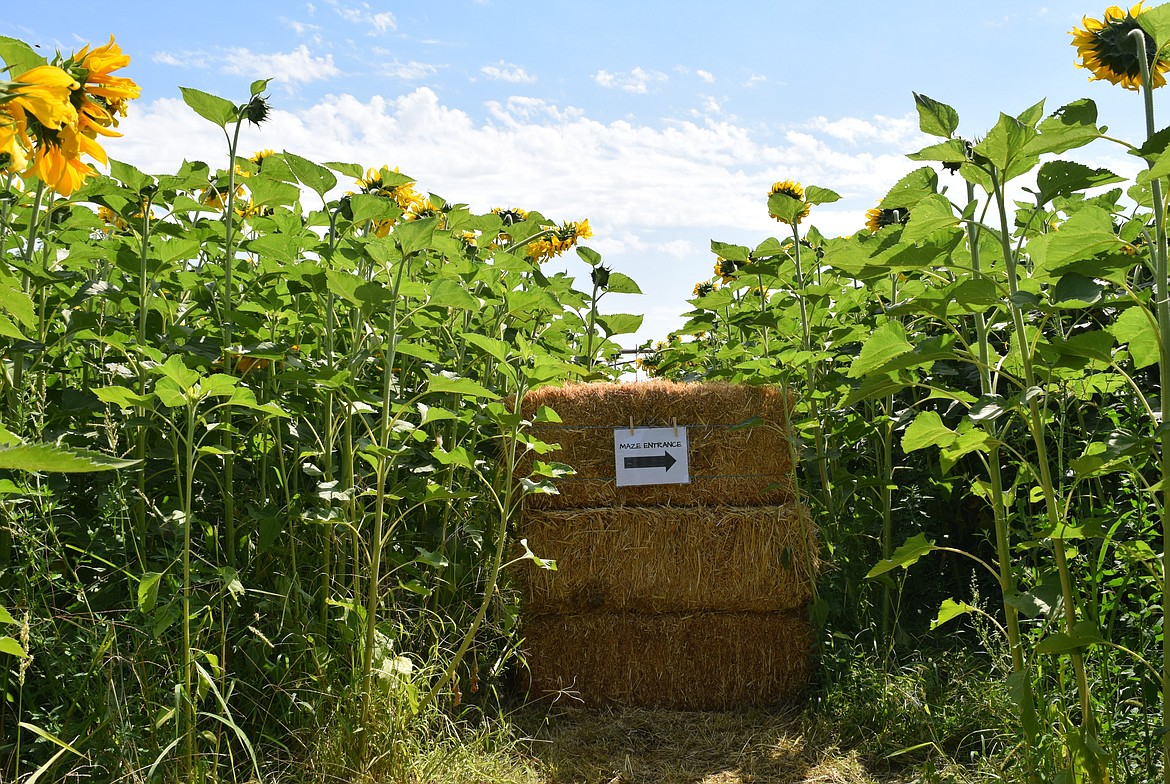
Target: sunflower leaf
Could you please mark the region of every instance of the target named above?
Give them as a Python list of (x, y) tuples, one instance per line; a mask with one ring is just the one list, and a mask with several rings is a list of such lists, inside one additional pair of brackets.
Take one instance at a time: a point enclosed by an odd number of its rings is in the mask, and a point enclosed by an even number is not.
[(184, 102), (200, 116), (223, 128), (236, 119), (237, 111), (235, 105), (225, 99), (194, 88), (179, 87)]
[(805, 191), (805, 201), (809, 204), (822, 204), (836, 202), (841, 198), (839, 194), (829, 189), (817, 186), (809, 186)]
[(8, 76), (14, 78), (38, 66), (44, 65), (48, 62), (25, 42), (5, 36), (0, 36), (0, 57), (7, 66)]
[(1074, 192), (1093, 187), (1122, 181), (1122, 178), (1106, 169), (1094, 169), (1079, 163), (1070, 161), (1050, 161), (1040, 167), (1037, 174), (1037, 185), (1039, 192), (1039, 204), (1046, 204), (1058, 196), (1067, 196)]
[(1142, 28), (1153, 37), (1156, 47), (1156, 51), (1161, 52), (1170, 42), (1170, 7), (1164, 4), (1146, 9), (1138, 15), (1137, 20)]
[(925, 133), (946, 138), (951, 137), (959, 125), (959, 116), (956, 110), (950, 106), (915, 92), (913, 94), (919, 117), (920, 130)]

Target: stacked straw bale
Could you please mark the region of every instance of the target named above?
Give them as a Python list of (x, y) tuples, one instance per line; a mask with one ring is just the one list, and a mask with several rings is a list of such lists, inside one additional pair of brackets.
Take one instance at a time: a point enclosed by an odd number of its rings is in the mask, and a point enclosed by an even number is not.
[[(525, 650), (534, 692), (542, 694), (568, 693), (588, 704), (615, 703), (688, 709), (713, 709), (782, 702), (797, 697), (807, 680), (812, 636), (804, 610), (814, 591), (818, 549), (810, 516), (796, 498), (789, 440), (790, 398), (778, 389), (719, 383), (689, 384), (654, 381), (634, 384), (583, 384), (537, 390), (525, 398), (521, 412), (529, 419), (541, 405), (555, 409), (562, 422), (534, 425), (534, 436), (561, 449), (541, 458), (570, 464), (578, 474), (556, 482), (560, 495), (530, 495), (518, 533), (538, 556), (558, 561), (554, 572), (526, 563), (517, 578), (525, 603)], [(638, 427), (687, 427), (691, 484), (616, 487), (614, 472), (613, 430), (631, 423)]]
[[(720, 383), (682, 384), (659, 380), (628, 384), (578, 384), (562, 387), (545, 387), (527, 394), (521, 412), (530, 419), (542, 405), (552, 408), (563, 421), (533, 425), (532, 436), (561, 448), (545, 458), (573, 466), (575, 475), (554, 481), (559, 495), (543, 494), (528, 498), (529, 510), (612, 507), (621, 505), (644, 506), (740, 505), (781, 504), (796, 497), (789, 439), (790, 397), (777, 388)], [(654, 485), (617, 487), (614, 474), (613, 428), (629, 424), (631, 418), (636, 427), (687, 427), (691, 478), (690, 485)], [(520, 475), (527, 475), (528, 464), (522, 461)]]

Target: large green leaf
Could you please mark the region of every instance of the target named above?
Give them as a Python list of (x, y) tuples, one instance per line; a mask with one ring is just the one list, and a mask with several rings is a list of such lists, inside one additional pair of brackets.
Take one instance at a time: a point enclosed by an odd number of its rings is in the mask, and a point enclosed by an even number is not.
[(1080, 99), (1063, 106), (1038, 125), (1040, 134), (1029, 142), (1027, 149), (1033, 156), (1047, 153), (1058, 154), (1084, 145), (1102, 136), (1102, 130), (1096, 125), (1097, 115), (1097, 107), (1091, 99)]
[(106, 471), (127, 468), (137, 465), (139, 461), (118, 459), (86, 449), (61, 446), (45, 443), (0, 447), (0, 469), (53, 473), (76, 473)]
[(910, 211), (910, 218), (903, 232), (902, 239), (907, 242), (918, 242), (941, 230), (958, 226), (960, 222), (947, 198), (939, 194), (932, 194), (920, 200)]
[(923, 556), (937, 549), (935, 543), (926, 539), (926, 535), (920, 533), (908, 539), (899, 547), (894, 552), (890, 558), (878, 562), (866, 575), (866, 579), (874, 578), (897, 568), (907, 568), (915, 563)]
[(400, 248), (403, 256), (408, 256), (426, 249), (429, 245), (437, 224), (437, 218), (426, 218), (398, 224), (391, 235)]
[(900, 322), (890, 321), (877, 328), (863, 345), (861, 352), (849, 368), (848, 377), (857, 378), (879, 369), (900, 355), (913, 352), (914, 347), (908, 342), (905, 329)]
[(0, 74), (0, 78), (6, 81), (12, 80), (31, 69), (47, 63), (47, 59), (40, 55), (25, 42), (17, 39), (5, 36), (0, 36), (0, 58), (4, 61), (8, 74)]
[(631, 334), (640, 329), (644, 318), (641, 314), (608, 314), (603, 316), (597, 316), (596, 321), (608, 337), (625, 334)]
[(1142, 28), (1154, 39), (1155, 47), (1155, 52), (1148, 52), (1148, 56), (1153, 56), (1156, 52), (1160, 52), (1170, 44), (1170, 8), (1165, 3), (1144, 10), (1138, 17), (1138, 21)]
[(23, 658), (27, 657), (27, 653), (17, 640), (11, 637), (5, 636), (0, 636), (0, 653), (10, 655), (19, 658)]
[(925, 133), (946, 138), (951, 137), (959, 125), (959, 116), (956, 110), (950, 106), (915, 92), (913, 95), (918, 113), (920, 130)]
[(1058, 231), (1033, 239), (1027, 246), (1034, 263), (1033, 269), (1036, 276), (1058, 276), (1074, 263), (1090, 259), (1099, 254), (1120, 250), (1125, 244), (1114, 231), (1112, 217), (1109, 212), (1099, 207), (1091, 205), (1080, 209), (1069, 217)]
[(1038, 203), (1045, 204), (1058, 196), (1063, 196), (1090, 188), (1123, 181), (1123, 178), (1106, 169), (1089, 167), (1073, 161), (1058, 160), (1044, 163), (1037, 172)]
[(805, 201), (809, 204), (823, 204), (832, 203), (840, 200), (840, 195), (832, 190), (814, 185), (810, 185), (805, 190)]
[(956, 618), (969, 613), (976, 612), (976, 608), (971, 605), (964, 602), (957, 601), (951, 598), (947, 598), (942, 603), (935, 618), (931, 621), (930, 628), (932, 631), (946, 623)]
[(436, 278), (429, 287), (429, 304), (443, 307), (474, 311), (479, 310), (482, 306), (482, 302), (477, 298), (469, 293), (466, 288), (457, 281), (444, 278)]
[(984, 156), (1002, 173), (1013, 171), (1015, 163), (1024, 155), (1025, 146), (1036, 133), (1027, 127), (1017, 119), (1001, 113), (999, 120), (983, 140), (974, 147), (975, 152)]
[(6, 280), (0, 280), (0, 307), (9, 313), (23, 326), (30, 329), (35, 327), (36, 321), (34, 306), (31, 297), (22, 290), (14, 279), (11, 284)]
[(1152, 320), (1151, 314), (1141, 306), (1133, 306), (1123, 311), (1113, 323), (1106, 328), (1119, 344), (1127, 345), (1134, 367), (1139, 369), (1155, 364), (1160, 358), (1160, 347), (1157, 330)]
[(925, 198), (936, 194), (938, 189), (938, 176), (934, 169), (927, 167), (921, 167), (907, 174), (890, 189), (878, 206), (882, 209), (905, 209), (913, 211), (916, 205)]
[(236, 120), (237, 116), (237, 110), (234, 104), (225, 99), (194, 88), (180, 87), (180, 92), (185, 103), (199, 115), (222, 128)]
[(908, 453), (932, 446), (944, 447), (953, 443), (958, 436), (956, 432), (948, 427), (943, 423), (940, 415), (933, 411), (921, 411), (906, 429), (903, 435), (902, 442), (903, 450)]
[(483, 398), (492, 400), (499, 399), (499, 395), (489, 390), (477, 382), (467, 378), (436, 374), (428, 376), (428, 391), (438, 393), (452, 393), (465, 396)]
[(295, 154), (285, 151), (281, 156), (299, 182), (312, 190), (323, 198), (324, 194), (337, 185), (337, 177), (327, 168)]

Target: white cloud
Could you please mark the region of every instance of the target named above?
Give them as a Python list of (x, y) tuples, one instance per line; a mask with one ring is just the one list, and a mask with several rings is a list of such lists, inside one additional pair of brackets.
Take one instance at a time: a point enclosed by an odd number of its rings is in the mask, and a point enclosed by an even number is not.
[(707, 71), (701, 69), (696, 71), (696, 75), (702, 80), (707, 83), (714, 83), (715, 79), (714, 75)]
[(334, 6), (335, 13), (350, 23), (370, 28), (368, 34), (372, 36), (397, 29), (397, 23), (393, 14), (389, 12), (373, 12), (369, 4), (364, 2), (354, 6), (341, 6), (333, 0), (329, 3)]
[(303, 44), (290, 52), (266, 54), (255, 53), (245, 48), (236, 48), (229, 50), (226, 56), (227, 61), (221, 69), (224, 73), (235, 74), (257, 78), (271, 78), (288, 83), (317, 81), (339, 75), (340, 71), (334, 63), (332, 55), (327, 53), (324, 57), (314, 57), (309, 51), (307, 46)]
[(281, 22), (295, 32), (299, 37), (308, 33), (314, 33), (321, 30), (320, 26), (288, 18), (281, 18)]
[(593, 79), (599, 86), (607, 88), (616, 88), (638, 94), (648, 93), (651, 85), (667, 81), (667, 75), (658, 71), (647, 71), (638, 66), (628, 72), (612, 73), (603, 69), (594, 74)]
[(178, 52), (167, 52), (159, 51), (152, 54), (152, 61), (160, 64), (178, 67), (197, 68), (205, 68), (209, 67), (208, 55), (203, 52), (182, 51)]
[(536, 83), (536, 78), (528, 73), (523, 67), (501, 60), (496, 65), (485, 65), (479, 71), (490, 79), (515, 83)]
[(852, 117), (844, 117), (831, 121), (823, 116), (814, 117), (805, 124), (805, 128), (819, 131), (852, 144), (867, 142), (874, 142), (909, 147), (915, 145), (922, 146), (926, 144), (926, 137), (919, 131), (917, 119), (908, 115), (901, 118), (892, 118), (877, 116), (869, 120)]
[(431, 64), (414, 61), (404, 63), (396, 59), (391, 62), (385, 63), (380, 66), (381, 73), (387, 77), (410, 81), (422, 79), (437, 73), (437, 67)]

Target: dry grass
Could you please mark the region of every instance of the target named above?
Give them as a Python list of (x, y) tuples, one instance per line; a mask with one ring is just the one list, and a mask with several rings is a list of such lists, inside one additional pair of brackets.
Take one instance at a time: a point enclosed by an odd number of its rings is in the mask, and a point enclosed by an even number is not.
[[(541, 405), (554, 409), (563, 422), (533, 425), (532, 434), (545, 442), (560, 444), (560, 450), (542, 457), (571, 465), (577, 474), (555, 482), (559, 495), (532, 495), (525, 501), (530, 509), (560, 509), (615, 506), (783, 504), (795, 497), (789, 433), (790, 397), (775, 387), (722, 383), (682, 383), (653, 381), (624, 384), (575, 384), (537, 389), (526, 396), (521, 411), (530, 418)], [(615, 483), (613, 429), (630, 425), (631, 420), (636, 427), (686, 427), (691, 483), (619, 487)], [(519, 476), (529, 473), (529, 464), (521, 462)]]
[(788, 712), (724, 712), (696, 713), (626, 708), (602, 710), (567, 710), (529, 718), (532, 752), (547, 768), (543, 784), (814, 784), (872, 784), (892, 780), (879, 778), (866, 771), (856, 752), (842, 752), (833, 746), (822, 746), (804, 733), (804, 724), (796, 714)]
[(817, 567), (817, 546), (811, 520), (803, 506), (792, 503), (782, 506), (736, 507), (636, 507), (528, 512), (519, 531), (539, 557), (557, 560), (557, 571), (544, 570), (529, 562), (516, 574), (529, 615), (600, 610), (657, 613), (705, 611), (772, 612), (798, 609), (811, 599)]

